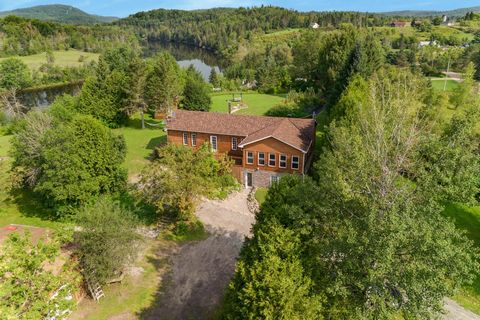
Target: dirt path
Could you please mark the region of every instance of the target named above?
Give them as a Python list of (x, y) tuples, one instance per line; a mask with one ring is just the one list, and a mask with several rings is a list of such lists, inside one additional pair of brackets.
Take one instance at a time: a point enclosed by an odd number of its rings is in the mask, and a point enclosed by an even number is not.
[(225, 292), (227, 286), (235, 270), (235, 263), (246, 235), (250, 234), (250, 228), (254, 221), (254, 217), (248, 210), (246, 202), (248, 192), (244, 190), (232, 195), (224, 201), (207, 201), (198, 209), (196, 214), (211, 234), (206, 240), (188, 244), (181, 247), (178, 253), (172, 257), (171, 269), (164, 292), (160, 295), (158, 305), (147, 312), (141, 317), (145, 319), (208, 319), (212, 317)]
[(467, 310), (454, 301), (450, 299), (445, 299), (445, 308), (446, 314), (444, 317), (445, 320), (480, 320), (480, 316), (479, 316), (468, 310)]

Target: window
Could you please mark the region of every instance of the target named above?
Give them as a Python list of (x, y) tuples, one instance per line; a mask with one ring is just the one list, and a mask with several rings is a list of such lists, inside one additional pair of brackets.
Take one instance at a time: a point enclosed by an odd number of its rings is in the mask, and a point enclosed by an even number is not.
[(247, 164), (253, 164), (254, 162), (254, 156), (253, 152), (249, 152), (251, 151), (247, 152)]
[(292, 163), (291, 165), (292, 169), (299, 169), (299, 157), (297, 156), (292, 156)]
[(265, 153), (261, 152), (259, 152), (258, 155), (258, 165), (264, 166), (265, 164)]
[(211, 147), (213, 152), (217, 152), (218, 148), (217, 150), (217, 136), (210, 136), (210, 141)]
[(286, 168), (287, 166), (287, 156), (285, 154), (281, 154), (279, 160), (279, 167), (282, 168)]
[(184, 132), (186, 133), (183, 133), (183, 145), (188, 145), (188, 133)]
[(232, 137), (232, 150), (237, 150), (238, 146), (238, 144), (237, 137)]
[(276, 154), (269, 154), (269, 166), (273, 167), (276, 166)]
[(272, 186), (276, 183), (279, 182), (280, 178), (279, 176), (271, 176), (270, 179), (270, 186)]
[(192, 132), (191, 137), (192, 146), (196, 146), (197, 145), (196, 134), (197, 133), (193, 133)]

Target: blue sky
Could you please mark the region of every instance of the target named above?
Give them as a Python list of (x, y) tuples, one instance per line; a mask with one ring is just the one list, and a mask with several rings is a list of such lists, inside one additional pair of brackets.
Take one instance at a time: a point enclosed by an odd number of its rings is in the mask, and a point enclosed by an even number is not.
[(61, 3), (71, 5), (79, 8), (90, 13), (113, 16), (123, 17), (136, 12), (159, 8), (193, 9), (219, 7), (257, 6), (263, 4), (270, 4), (305, 11), (315, 10), (319, 11), (328, 10), (347, 10), (377, 12), (404, 10), (443, 10), (474, 6), (480, 5), (480, 0), (419, 0), (415, 1), (411, 0), (364, 0), (174, 0), (176, 1), (168, 0), (0, 0), (0, 11), (43, 4)]

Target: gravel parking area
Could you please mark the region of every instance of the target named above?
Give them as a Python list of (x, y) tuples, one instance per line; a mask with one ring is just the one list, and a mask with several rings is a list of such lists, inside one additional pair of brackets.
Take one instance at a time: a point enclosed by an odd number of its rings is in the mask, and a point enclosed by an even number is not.
[(221, 201), (206, 201), (199, 208), (196, 213), (211, 235), (205, 240), (187, 244), (181, 247), (177, 254), (172, 257), (171, 270), (166, 279), (166, 287), (160, 298), (159, 305), (151, 309), (144, 318), (149, 319), (207, 319), (212, 318), (225, 292), (226, 287), (234, 273), (236, 261), (244, 240), (250, 233), (250, 228), (256, 219), (249, 211), (247, 205), (248, 189), (231, 195), (228, 199)]

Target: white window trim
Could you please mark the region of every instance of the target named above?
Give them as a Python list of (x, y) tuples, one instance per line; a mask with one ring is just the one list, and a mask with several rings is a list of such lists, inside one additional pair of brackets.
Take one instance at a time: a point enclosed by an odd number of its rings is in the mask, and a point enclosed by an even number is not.
[[(299, 170), (300, 158), (299, 156), (292, 156), (291, 161), (291, 169), (295, 170)], [(294, 158), (297, 158), (298, 159), (296, 163), (297, 163), (297, 168), (294, 168)]]
[[(277, 165), (277, 155), (274, 153), (269, 153), (268, 156), (268, 166), (271, 167), (276, 167)], [(270, 156), (273, 155), (275, 158), (275, 164), (273, 165), (270, 164), (270, 158), (271, 160)]]
[(271, 177), (270, 175), (270, 187), (273, 186), (274, 183), (278, 183), (280, 179), (280, 177), (276, 175), (272, 175)]
[(192, 146), (196, 146), (197, 145), (196, 141), (197, 142), (196, 140), (197, 136), (196, 138), (196, 133), (191, 133), (191, 140)]
[(237, 149), (238, 151), (238, 141), (237, 137), (233, 137), (231, 138), (232, 150), (236, 151)]
[[(287, 166), (288, 158), (286, 154), (280, 154), (279, 159), (279, 168), (287, 168)], [(282, 164), (282, 157), (285, 157), (285, 162), (284, 160), (285, 165), (283, 167)]]
[[(249, 165), (253, 165), (254, 163), (254, 153), (251, 151), (247, 151), (246, 154), (247, 154), (246, 159), (246, 163)], [(253, 155), (252, 156), (251, 158), (252, 160), (253, 161), (249, 162), (249, 154)]]
[[(265, 166), (265, 160), (266, 162), (265, 156), (265, 152), (258, 152), (257, 157), (257, 164), (260, 166)], [(263, 164), (260, 163), (260, 154), (264, 155), (263, 156)]]
[(183, 135), (182, 139), (183, 137), (182, 143), (183, 141), (183, 145), (188, 145), (188, 139), (189, 141), (188, 134), (187, 132), (184, 132)]
[[(213, 152), (217, 152), (218, 150), (218, 140), (217, 136), (213, 135), (211, 136), (210, 137), (210, 142), (211, 148)], [(213, 141), (215, 138), (215, 149), (214, 146)]]

